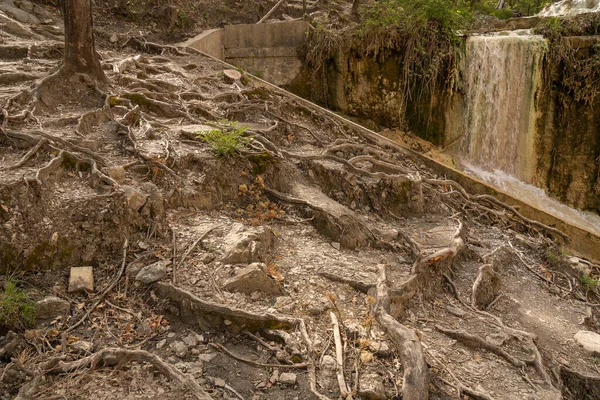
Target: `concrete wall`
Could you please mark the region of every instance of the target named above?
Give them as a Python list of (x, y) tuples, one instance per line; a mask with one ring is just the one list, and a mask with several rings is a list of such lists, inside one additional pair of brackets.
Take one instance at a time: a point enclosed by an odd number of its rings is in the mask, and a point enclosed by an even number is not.
[(284, 21), (286, 22), (236, 25), (226, 26), (222, 29), (206, 31), (182, 44), (196, 49), (234, 65), (277, 85), (282, 86), (289, 85), (300, 73), (303, 63), (302, 59), (298, 55), (298, 51), (305, 43), (309, 24), (304, 21)]
[(203, 32), (195, 37), (190, 39), (180, 45), (187, 47), (191, 47), (202, 52), (224, 61), (224, 29), (211, 29)]

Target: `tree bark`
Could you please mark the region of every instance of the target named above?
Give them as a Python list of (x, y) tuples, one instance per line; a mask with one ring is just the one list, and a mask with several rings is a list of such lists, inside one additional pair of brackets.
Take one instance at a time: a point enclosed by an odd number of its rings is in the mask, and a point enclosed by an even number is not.
[(63, 68), (71, 72), (87, 74), (100, 81), (106, 82), (106, 78), (99, 61), (99, 57), (95, 49), (93, 29), (92, 12), (91, 0), (63, 0), (63, 6), (65, 38), (65, 47), (64, 64)]
[(358, 15), (358, 9), (360, 4), (360, 0), (353, 0), (352, 8), (351, 13), (353, 15)]

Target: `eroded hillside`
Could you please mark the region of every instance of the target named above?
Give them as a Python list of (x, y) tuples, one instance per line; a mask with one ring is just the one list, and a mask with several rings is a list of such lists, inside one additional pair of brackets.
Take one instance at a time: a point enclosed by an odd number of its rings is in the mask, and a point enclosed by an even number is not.
[[(593, 399), (599, 396), (597, 359), (574, 338), (580, 330), (598, 331), (597, 284), (579, 278), (597, 272), (598, 264), (560, 253), (566, 237), (558, 231), (522, 217), (517, 210), (488, 196), (471, 196), (457, 184), (432, 173), (394, 142), (360, 128), (248, 75), (186, 49), (149, 42), (138, 36), (118, 37), (118, 45), (100, 49), (109, 84), (101, 87), (82, 74), (54, 88), (43, 84), (43, 79), (57, 70), (61, 57), (60, 18), (41, 9), (20, 10), (44, 22), (32, 25), (15, 15), (0, 12), (0, 96), (3, 112), (0, 139), (0, 256), (4, 287), (10, 281), (37, 303), (37, 322), (2, 326), (0, 342), (0, 398), (128, 398), (351, 399), (431, 398), (512, 399)], [(71, 267), (92, 267), (93, 289), (85, 279), (90, 270), (81, 270), (83, 287), (76, 288)]]

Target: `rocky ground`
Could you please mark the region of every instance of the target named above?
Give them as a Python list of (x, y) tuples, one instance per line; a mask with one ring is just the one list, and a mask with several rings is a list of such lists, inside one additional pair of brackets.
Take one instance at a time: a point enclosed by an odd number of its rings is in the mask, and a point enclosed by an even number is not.
[[(100, 86), (84, 76), (75, 76), (55, 88), (42, 84), (61, 64), (60, 16), (25, 1), (3, 1), (0, 16), (0, 103), (3, 111), (0, 138), (0, 238), (1, 284), (14, 280), (38, 305), (36, 326), (0, 331), (0, 398), (179, 399), (307, 399), (312, 398), (413, 399), (428, 392), (431, 399), (600, 399), (597, 289), (578, 278), (598, 274), (598, 264), (561, 253), (564, 234), (521, 217), (518, 211), (487, 196), (471, 196), (455, 183), (430, 173), (411, 153), (393, 141), (360, 128), (221, 63), (195, 54), (192, 50), (145, 42), (139, 35), (120, 35), (99, 50), (110, 85)], [(209, 132), (236, 144), (232, 154), (218, 155), (224, 145), (208, 139)]]

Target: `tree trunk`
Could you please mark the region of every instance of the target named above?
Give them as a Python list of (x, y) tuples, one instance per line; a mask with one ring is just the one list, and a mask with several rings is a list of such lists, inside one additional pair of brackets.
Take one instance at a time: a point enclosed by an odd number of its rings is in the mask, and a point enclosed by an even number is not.
[(360, 0), (353, 0), (352, 9), (351, 14), (354, 15), (358, 15), (358, 11)]
[(100, 81), (105, 82), (106, 78), (99, 61), (99, 57), (95, 49), (92, 16), (91, 0), (63, 0), (63, 6), (65, 38), (65, 51), (63, 68), (71, 72), (87, 74)]

